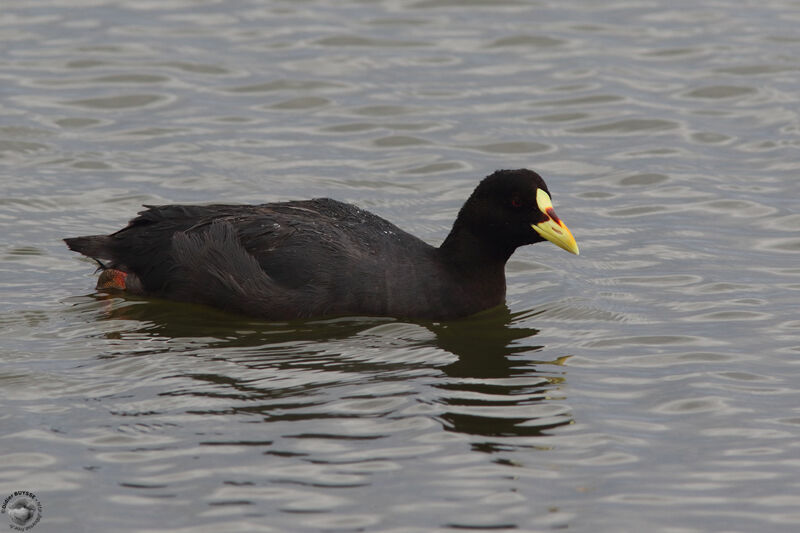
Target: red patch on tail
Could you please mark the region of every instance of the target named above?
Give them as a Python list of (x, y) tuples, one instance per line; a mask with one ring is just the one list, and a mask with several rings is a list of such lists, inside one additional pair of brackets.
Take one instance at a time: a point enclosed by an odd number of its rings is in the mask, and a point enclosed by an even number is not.
[(119, 290), (123, 291), (126, 290), (126, 283), (127, 273), (116, 269), (107, 269), (102, 271), (98, 279), (96, 288), (106, 290)]

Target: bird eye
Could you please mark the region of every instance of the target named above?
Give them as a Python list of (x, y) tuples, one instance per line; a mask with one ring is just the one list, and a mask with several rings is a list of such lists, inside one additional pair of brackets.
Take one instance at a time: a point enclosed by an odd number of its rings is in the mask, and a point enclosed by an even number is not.
[(519, 197), (515, 196), (513, 198), (512, 196), (511, 203), (512, 207), (517, 208), (521, 207), (522, 205), (522, 203)]

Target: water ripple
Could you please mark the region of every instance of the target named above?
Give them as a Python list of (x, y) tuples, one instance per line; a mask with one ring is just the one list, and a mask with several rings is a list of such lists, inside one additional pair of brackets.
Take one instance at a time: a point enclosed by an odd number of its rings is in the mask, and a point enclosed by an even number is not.
[[(3, 426), (0, 482), (6, 494), (22, 489), (34, 491), (46, 510), (40, 527), (71, 531), (308, 531), (353, 529), (431, 531), (457, 528), (538, 530), (796, 530), (797, 356), (800, 352), (797, 187), (798, 107), (796, 16), (788, 3), (688, 5), (468, 1), (237, 3), (166, 0), (129, 3), (6, 0), (0, 19), (0, 38), (11, 45), (0, 60), (4, 99), (0, 103), (0, 292), (0, 416)], [(507, 306), (452, 324), (361, 318), (266, 324), (193, 306), (94, 293), (93, 263), (68, 253), (61, 237), (117, 230), (145, 204), (267, 201), (328, 196), (367, 207), (432, 243), (439, 243), (477, 179), (496, 168), (534, 167), (545, 176), (560, 214), (581, 242), (581, 257), (569, 257), (546, 243), (519, 250), (508, 264)]]

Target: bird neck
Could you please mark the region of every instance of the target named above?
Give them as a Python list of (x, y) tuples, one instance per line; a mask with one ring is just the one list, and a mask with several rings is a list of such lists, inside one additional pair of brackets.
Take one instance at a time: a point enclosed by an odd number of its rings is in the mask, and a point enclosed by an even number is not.
[(505, 265), (513, 250), (505, 250), (494, 242), (472, 232), (461, 224), (456, 224), (440, 247), (436, 250), (445, 269), (452, 273), (453, 278), (458, 282), (447, 297), (459, 301), (462, 307), (471, 309), (475, 312), (503, 303), (506, 292)]
[(443, 258), (447, 263), (476, 272), (485, 271), (498, 271), (504, 275), (505, 264), (515, 249), (499, 239), (492, 239), (488, 234), (478, 234), (457, 220), (449, 234), (439, 248)]

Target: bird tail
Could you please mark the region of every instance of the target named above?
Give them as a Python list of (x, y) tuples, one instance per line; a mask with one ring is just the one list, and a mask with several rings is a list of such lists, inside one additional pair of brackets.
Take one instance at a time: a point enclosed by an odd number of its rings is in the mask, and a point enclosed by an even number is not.
[(96, 235), (92, 236), (86, 236), (70, 238), (65, 238), (64, 240), (67, 246), (72, 250), (94, 259), (100, 262), (99, 259), (112, 259), (111, 241), (111, 237), (107, 235)]

